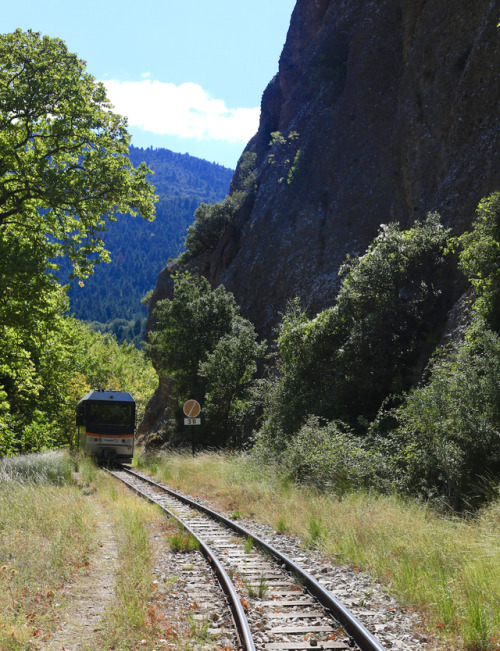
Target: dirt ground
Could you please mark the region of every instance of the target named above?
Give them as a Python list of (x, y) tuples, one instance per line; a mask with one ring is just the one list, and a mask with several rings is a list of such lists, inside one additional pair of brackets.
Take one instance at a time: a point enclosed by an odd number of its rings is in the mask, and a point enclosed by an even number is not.
[(48, 651), (81, 651), (89, 649), (99, 649), (98, 642), (102, 615), (114, 595), (115, 585), (115, 573), (118, 561), (117, 545), (111, 520), (106, 513), (105, 507), (96, 502), (96, 512), (98, 547), (89, 559), (89, 563), (85, 570), (77, 574), (72, 582), (65, 587), (61, 596), (68, 608), (61, 608), (62, 613), (59, 626), (44, 647)]

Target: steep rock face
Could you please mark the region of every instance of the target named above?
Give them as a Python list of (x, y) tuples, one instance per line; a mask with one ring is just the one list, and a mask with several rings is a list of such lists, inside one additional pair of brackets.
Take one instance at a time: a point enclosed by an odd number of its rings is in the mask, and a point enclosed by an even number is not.
[[(261, 332), (269, 336), (289, 298), (300, 294), (311, 314), (333, 303), (338, 287), (338, 268), (347, 253), (361, 253), (375, 235), (381, 222), (397, 221), (406, 226), (435, 210), (459, 233), (470, 223), (480, 198), (500, 187), (499, 132), (499, 35), (497, 10), (492, 0), (297, 0), (278, 73), (263, 94), (261, 125), (242, 157), (255, 154), (256, 191), (251, 209), (237, 216), (209, 260), (198, 260), (198, 265), (214, 285), (221, 282), (235, 295), (244, 315), (254, 321)], [(233, 179), (233, 190), (238, 185), (238, 172)]]

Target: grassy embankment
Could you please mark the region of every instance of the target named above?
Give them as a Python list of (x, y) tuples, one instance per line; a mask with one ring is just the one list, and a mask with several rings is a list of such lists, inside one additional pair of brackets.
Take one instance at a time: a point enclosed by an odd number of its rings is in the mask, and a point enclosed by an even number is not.
[[(194, 458), (187, 455), (168, 455), (148, 460), (147, 464), (159, 478), (185, 492), (208, 498), (220, 508), (246, 516), (252, 516), (284, 533), (289, 531), (298, 535), (306, 544), (322, 550), (338, 563), (348, 563), (367, 571), (385, 584), (402, 605), (422, 613), (423, 624), (434, 635), (440, 638), (446, 649), (482, 651), (500, 648), (500, 500), (470, 519), (444, 517), (419, 502), (396, 497), (352, 492), (340, 499), (328, 494), (319, 494), (293, 484), (275, 469), (258, 464), (246, 455), (201, 454)], [(139, 458), (139, 466), (147, 463)]]
[(87, 460), (80, 461), (78, 483), (74, 479), (75, 462), (61, 453), (47, 453), (0, 460), (0, 650), (5, 651), (49, 647), (63, 615), (72, 610), (71, 596), (66, 595), (63, 588), (71, 581), (78, 581), (78, 575), (89, 571), (89, 563), (99, 546), (98, 518), (105, 516), (113, 526), (119, 561), (114, 569), (116, 580), (114, 594), (105, 609), (93, 644), (98, 648), (131, 649), (135, 648), (162, 649), (189, 649), (196, 642), (199, 631), (185, 622), (168, 621), (158, 612), (152, 574), (153, 552), (150, 542), (151, 531), (158, 525), (158, 512), (101, 472)]

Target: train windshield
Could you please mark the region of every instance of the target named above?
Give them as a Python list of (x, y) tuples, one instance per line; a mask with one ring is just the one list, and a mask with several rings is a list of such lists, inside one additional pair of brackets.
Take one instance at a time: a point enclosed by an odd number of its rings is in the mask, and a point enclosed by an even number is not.
[(116, 425), (125, 426), (134, 425), (134, 408), (133, 404), (122, 404), (102, 402), (89, 403), (89, 421), (94, 425)]

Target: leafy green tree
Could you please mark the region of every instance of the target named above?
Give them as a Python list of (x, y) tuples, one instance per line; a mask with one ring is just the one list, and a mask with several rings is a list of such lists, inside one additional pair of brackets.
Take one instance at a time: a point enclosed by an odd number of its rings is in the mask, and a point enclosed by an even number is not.
[(206, 278), (185, 272), (174, 276), (174, 292), (172, 298), (158, 302), (154, 315), (156, 320), (154, 328), (150, 334), (146, 350), (154, 362), (159, 373), (172, 381), (172, 394), (177, 404), (176, 418), (178, 427), (182, 422), (182, 405), (187, 398), (196, 398), (203, 406), (203, 426), (201, 431), (205, 442), (221, 445), (238, 439), (243, 414), (247, 408), (249, 386), (256, 369), (256, 358), (263, 353), (263, 345), (257, 344), (255, 331), (251, 323), (241, 317), (233, 295), (220, 286), (212, 290)]
[(382, 402), (388, 395), (408, 389), (418, 377), (435, 344), (432, 338), (445, 312), (441, 304), (437, 276), (445, 261), (443, 251), (449, 232), (441, 226), (437, 214), (430, 214), (424, 222), (416, 222), (414, 227), (403, 232), (397, 224), (382, 225), (379, 234), (364, 255), (358, 258), (349, 258), (340, 271), (343, 278), (336, 304), (309, 320), (297, 301), (291, 303), (282, 323), (278, 338), (279, 374), (270, 395), (266, 429), (271, 437), (282, 441), (301, 427), (310, 413), (331, 420), (340, 419), (355, 426), (368, 422), (376, 413)]
[(257, 372), (257, 360), (265, 355), (266, 342), (258, 343), (256, 333), (252, 323), (236, 314), (232, 319), (230, 331), (221, 337), (212, 351), (207, 353), (204, 361), (199, 362), (199, 375), (206, 381), (206, 392), (204, 402), (204, 416), (213, 424), (212, 429), (217, 438), (223, 440), (228, 439), (232, 445), (242, 445), (243, 436), (248, 429), (248, 423), (253, 423), (252, 414), (254, 406), (250, 398), (253, 378)]
[(492, 488), (500, 477), (500, 341), (498, 335), (500, 331), (500, 192), (481, 200), (471, 230), (452, 240), (451, 247), (459, 250), (459, 268), (464, 272), (474, 289), (472, 322), (467, 329), (463, 340), (450, 350), (440, 351), (430, 365), (428, 382), (409, 392), (403, 404), (394, 412), (398, 426), (391, 438), (394, 442), (393, 454), (401, 486), (409, 492), (417, 492), (427, 496), (437, 496), (456, 509), (462, 509), (479, 504), (490, 496)]
[[(88, 389), (98, 387), (131, 392), (136, 402), (137, 420), (141, 421), (146, 405), (157, 386), (157, 375), (153, 368), (149, 359), (133, 345), (125, 342), (120, 345), (114, 336), (97, 332), (81, 322), (71, 319), (72, 343), (72, 374), (69, 386), (74, 386), (69, 393), (77, 401)], [(74, 412), (73, 406), (70, 413), (73, 418)]]
[(100, 235), (105, 227), (105, 217), (113, 221), (115, 213), (141, 213), (144, 218), (152, 219), (154, 215), (154, 188), (145, 180), (148, 169), (143, 163), (135, 170), (127, 157), (129, 138), (125, 119), (113, 113), (103, 86), (85, 71), (85, 64), (75, 54), (69, 53), (63, 41), (30, 31), (18, 31), (0, 36), (0, 234), (13, 230), (20, 235), (40, 234), (49, 241), (52, 255), (66, 254), (72, 261), (77, 275), (87, 275), (98, 257), (107, 258)]
[(51, 420), (56, 409), (56, 421), (66, 400), (65, 392), (73, 374), (74, 352), (69, 321), (61, 316), (68, 308), (65, 292), (55, 278), (58, 257), (68, 256), (76, 276), (86, 277), (100, 259), (108, 259), (101, 237), (107, 220), (114, 220), (117, 212), (140, 212), (147, 220), (154, 217), (154, 192), (146, 177), (149, 170), (143, 165), (134, 169), (127, 156), (129, 139), (125, 120), (112, 112), (103, 87), (85, 72), (85, 63), (69, 52), (61, 40), (41, 36), (37, 33), (18, 31), (0, 36), (0, 416), (0, 429), (11, 442), (9, 449), (26, 450), (62, 443), (61, 427)]
[(469, 509), (496, 495), (495, 487), (500, 477), (500, 337), (487, 328), (474, 327), (468, 338), (451, 351), (434, 360), (428, 382), (412, 390), (403, 404), (395, 413), (399, 425), (392, 436), (395, 467), (394, 477), (398, 478), (399, 488), (411, 493), (440, 499), (457, 510)]
[(191, 259), (204, 252), (213, 250), (226, 229), (233, 219), (237, 210), (241, 207), (244, 197), (244, 193), (240, 191), (230, 194), (221, 202), (213, 204), (202, 203), (195, 212), (195, 223), (188, 227), (186, 238), (184, 244), (186, 251), (179, 256), (179, 261), (184, 264)]
[(474, 309), (476, 313), (483, 317), (494, 330), (500, 333), (500, 192), (496, 192), (481, 201), (477, 209), (476, 218), (471, 231), (465, 233), (458, 238), (458, 243), (460, 248), (459, 267), (465, 274), (474, 287), (476, 298)]
[[(100, 387), (128, 391), (134, 396), (137, 406), (138, 420), (142, 417), (146, 405), (154, 390), (158, 378), (148, 359), (131, 344), (119, 345), (114, 337), (96, 332), (76, 319), (56, 314), (50, 325), (50, 331), (43, 333), (43, 346), (38, 342), (32, 351), (22, 350), (26, 354), (31, 353), (29, 370), (33, 373), (27, 380), (23, 377), (16, 378), (17, 393), (8, 395), (6, 391), (0, 391), (0, 456), (21, 452), (40, 450), (72, 443), (75, 429), (75, 409), (77, 401), (90, 389)], [(21, 365), (22, 370), (26, 370), (26, 365)]]

